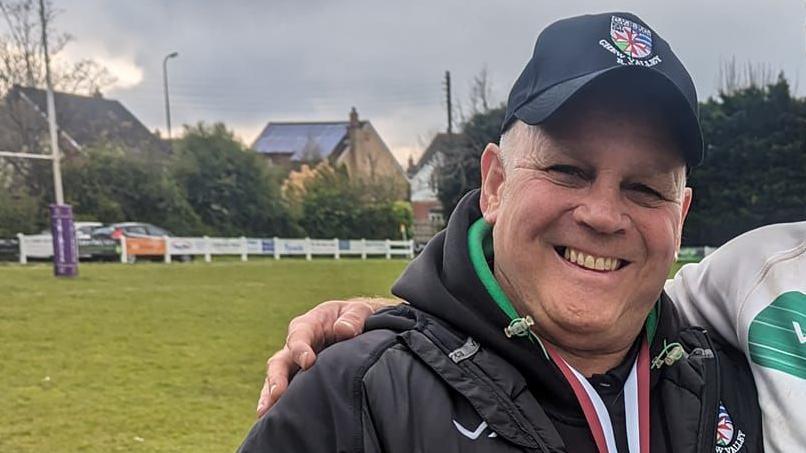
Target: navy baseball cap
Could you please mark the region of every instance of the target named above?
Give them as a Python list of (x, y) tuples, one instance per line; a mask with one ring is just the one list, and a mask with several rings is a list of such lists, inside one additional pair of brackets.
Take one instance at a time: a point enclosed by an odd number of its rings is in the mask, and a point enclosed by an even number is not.
[(568, 18), (553, 23), (544, 29), (537, 38), (532, 57), (514, 84), (510, 93), (501, 132), (506, 131), (516, 119), (531, 125), (540, 124), (547, 120), (567, 102), (596, 82), (604, 81), (625, 90), (640, 88), (653, 94), (652, 102), (662, 102), (664, 112), (668, 112), (669, 123), (680, 137), (686, 163), (689, 170), (703, 160), (703, 143), (698, 116), (697, 94), (691, 76), (666, 42), (640, 18), (630, 13), (603, 13)]

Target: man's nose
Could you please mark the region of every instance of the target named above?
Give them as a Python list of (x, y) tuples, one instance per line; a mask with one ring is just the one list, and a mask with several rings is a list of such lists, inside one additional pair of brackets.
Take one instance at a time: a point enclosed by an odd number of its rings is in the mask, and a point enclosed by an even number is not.
[(628, 222), (628, 217), (624, 209), (619, 190), (605, 187), (598, 187), (594, 185), (573, 213), (574, 219), (596, 233), (603, 234), (616, 234), (624, 231)]

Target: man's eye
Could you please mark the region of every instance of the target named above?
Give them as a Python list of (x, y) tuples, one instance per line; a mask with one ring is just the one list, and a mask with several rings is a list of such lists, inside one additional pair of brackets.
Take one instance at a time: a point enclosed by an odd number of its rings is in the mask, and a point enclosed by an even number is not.
[(664, 198), (659, 192), (655, 190), (650, 187), (643, 184), (635, 184), (630, 187), (631, 190), (660, 199)]
[(568, 165), (555, 165), (548, 168), (548, 171), (570, 176), (584, 177), (585, 175), (583, 171), (580, 168)]

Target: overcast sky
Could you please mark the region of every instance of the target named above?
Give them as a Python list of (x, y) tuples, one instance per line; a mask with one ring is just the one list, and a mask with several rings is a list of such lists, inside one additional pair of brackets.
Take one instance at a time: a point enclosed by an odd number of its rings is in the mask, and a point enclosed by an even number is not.
[(165, 129), (161, 66), (164, 55), (177, 50), (179, 57), (168, 62), (174, 132), (184, 123), (223, 121), (246, 143), (250, 145), (267, 121), (346, 120), (350, 107), (355, 105), (362, 119), (370, 120), (401, 161), (423, 147), (423, 142), (446, 127), (443, 82), (444, 70), (451, 70), (455, 101), (465, 102), (472, 77), (485, 66), (493, 83), (494, 99), (503, 100), (531, 52), (536, 37), (544, 26), (560, 18), (591, 12), (634, 11), (670, 43), (693, 76), (701, 99), (716, 94), (720, 64), (732, 58), (743, 64), (750, 62), (785, 72), (801, 94), (805, 88), (797, 81), (806, 74), (806, 2), (793, 0), (560, 1), (514, 0), (408, 0), (404, 1), (322, 0), (203, 1), (199, 0), (52, 0), (63, 11), (55, 25), (77, 38), (64, 50), (65, 58), (93, 58), (106, 65), (119, 81), (104, 92), (105, 97), (118, 99), (151, 129)]

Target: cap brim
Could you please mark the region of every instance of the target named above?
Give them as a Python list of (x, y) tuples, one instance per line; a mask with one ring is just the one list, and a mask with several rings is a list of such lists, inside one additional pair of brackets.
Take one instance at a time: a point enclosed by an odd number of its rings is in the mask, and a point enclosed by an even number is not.
[(635, 66), (615, 66), (561, 82), (543, 91), (533, 99), (520, 107), (514, 112), (513, 116), (527, 124), (534, 125), (540, 124), (548, 120), (564, 105), (595, 81), (607, 77), (617, 76), (621, 73), (628, 73), (639, 74), (656, 84), (670, 95), (665, 97), (670, 108), (670, 113), (674, 115), (681, 115), (675, 118), (684, 144), (684, 158), (689, 169), (700, 164), (703, 158), (703, 139), (696, 111), (692, 109), (685, 96), (675, 83), (664, 74), (650, 68)]

